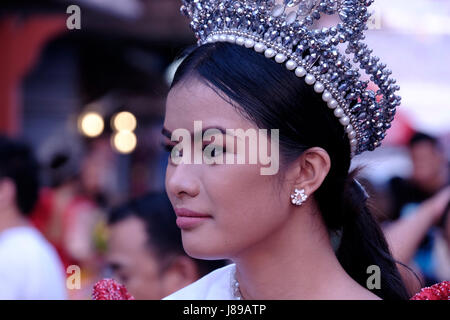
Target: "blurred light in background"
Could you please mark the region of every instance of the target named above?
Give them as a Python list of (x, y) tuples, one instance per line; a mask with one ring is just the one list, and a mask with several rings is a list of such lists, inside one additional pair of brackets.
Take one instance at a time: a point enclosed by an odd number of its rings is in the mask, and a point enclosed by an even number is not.
[(137, 144), (137, 140), (136, 136), (133, 132), (129, 131), (119, 131), (115, 133), (114, 133), (112, 137), (111, 143), (114, 149), (118, 152), (124, 154), (131, 153), (135, 149)]
[(130, 132), (135, 130), (137, 123), (136, 118), (132, 113), (128, 112), (124, 111), (126, 112), (121, 112), (115, 115), (112, 119), (112, 127), (117, 131), (130, 131)]
[(111, 138), (111, 144), (114, 149), (118, 152), (124, 154), (131, 153), (136, 148), (137, 142), (137, 137), (133, 131), (136, 129), (137, 123), (136, 117), (132, 113), (127, 111), (123, 111), (116, 114), (112, 117), (111, 124), (112, 128), (116, 131)]
[(101, 115), (95, 112), (89, 112), (81, 114), (78, 120), (78, 127), (80, 132), (84, 135), (88, 137), (96, 137), (100, 135), (103, 131), (104, 129), (104, 121)]

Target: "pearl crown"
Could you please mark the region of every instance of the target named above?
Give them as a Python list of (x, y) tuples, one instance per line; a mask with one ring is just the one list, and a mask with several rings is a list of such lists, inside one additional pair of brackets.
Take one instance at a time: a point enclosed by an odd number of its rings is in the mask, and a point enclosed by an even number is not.
[[(395, 80), (389, 77), (392, 72), (376, 57), (363, 41), (367, 22), (370, 16), (367, 9), (374, 0), (248, 0), (244, 1), (228, 0), (184, 0), (180, 11), (191, 19), (190, 27), (194, 30), (199, 45), (217, 42), (227, 42), (250, 48), (284, 66), (301, 78), (317, 92), (343, 127), (348, 137), (351, 147), (351, 156), (373, 150), (380, 145), (390, 126), (402, 98), (394, 93), (400, 89)], [(316, 29), (312, 25), (323, 15), (338, 15), (340, 22), (335, 26)], [(362, 78), (360, 71), (365, 71), (371, 81)], [(368, 89), (369, 81), (376, 87), (376, 91)], [(338, 50), (339, 44), (346, 45), (345, 50)]]

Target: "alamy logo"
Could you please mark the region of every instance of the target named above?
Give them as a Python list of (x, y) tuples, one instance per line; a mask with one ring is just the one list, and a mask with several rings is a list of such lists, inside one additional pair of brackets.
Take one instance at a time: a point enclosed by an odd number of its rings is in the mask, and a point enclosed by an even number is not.
[[(194, 131), (193, 144), (191, 134), (187, 129), (181, 128), (174, 130), (171, 135), (171, 141), (179, 142), (173, 148), (170, 155), (171, 161), (175, 164), (204, 164), (262, 164), (260, 171), (261, 175), (273, 175), (277, 173), (279, 169), (279, 129), (270, 129), (270, 144), (267, 129), (226, 129), (224, 132), (216, 128), (212, 128), (202, 131), (202, 121), (194, 121)], [(203, 142), (211, 142), (202, 150)], [(224, 153), (224, 149), (230, 151)]]
[(66, 285), (67, 289), (72, 290), (77, 289), (81, 289), (81, 270), (79, 266), (77, 265), (71, 265), (67, 267), (66, 272), (66, 273), (70, 275), (68, 277), (66, 280)]
[(367, 274), (371, 274), (368, 278), (366, 282), (366, 285), (369, 290), (377, 289), (381, 289), (381, 274), (380, 267), (376, 265), (371, 265), (367, 268), (366, 272)]
[(67, 7), (66, 13), (71, 15), (67, 18), (66, 23), (66, 25), (69, 30), (73, 30), (75, 29), (80, 30), (81, 28), (81, 10), (79, 6), (77, 5), (69, 5), (71, 6)]

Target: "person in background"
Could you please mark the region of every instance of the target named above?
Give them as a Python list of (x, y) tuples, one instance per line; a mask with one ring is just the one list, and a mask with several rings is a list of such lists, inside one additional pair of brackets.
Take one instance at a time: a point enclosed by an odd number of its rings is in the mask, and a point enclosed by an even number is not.
[(418, 204), (430, 198), (450, 183), (450, 178), (449, 163), (446, 157), (443, 149), (436, 138), (421, 132), (416, 132), (409, 141), (408, 146), (409, 153), (412, 164), (412, 174), (409, 178), (393, 177), (389, 182), (390, 193), (392, 196), (391, 202), (390, 219), (395, 220), (401, 216), (407, 205), (414, 203)]
[[(429, 199), (423, 202), (412, 212), (408, 213), (406, 217), (402, 217), (392, 222), (383, 224), (383, 230), (393, 255), (396, 260), (413, 269), (417, 275), (421, 277), (417, 282), (405, 268), (399, 268), (405, 282), (411, 292), (418, 292), (422, 286), (430, 286), (436, 282), (450, 279), (450, 209), (449, 205), (450, 201), (450, 186), (448, 186)], [(429, 273), (424, 273), (420, 263), (426, 253), (433, 272), (433, 278), (430, 278)], [(428, 253), (426, 248), (420, 248), (421, 243), (430, 231), (432, 231), (430, 236), (433, 242), (433, 246)]]
[(87, 192), (82, 180), (82, 163), (87, 161), (82, 154), (78, 154), (70, 148), (58, 148), (46, 161), (42, 161), (42, 165), (48, 185), (41, 189), (38, 202), (31, 216), (31, 221), (36, 227), (56, 249), (66, 270), (74, 264), (82, 269), (81, 288), (76, 290), (69, 290), (69, 299), (74, 300), (90, 298), (90, 289), (93, 282), (97, 281), (103, 267), (103, 256), (105, 244), (104, 233), (106, 226), (105, 215), (102, 209)]
[(39, 183), (39, 174), (38, 165), (29, 147), (22, 143), (0, 135), (0, 299), (12, 299), (16, 300), (29, 299), (66, 299), (66, 294), (64, 272), (62, 264), (54, 248), (29, 221), (29, 216), (35, 205), (38, 197)]
[(108, 250), (106, 257), (109, 267), (113, 274), (113, 278), (121, 282), (136, 299), (158, 300), (184, 287), (210, 272), (226, 264), (224, 260), (197, 260), (186, 255), (183, 248), (180, 231), (177, 227), (175, 222), (176, 216), (165, 193), (151, 193), (111, 210), (108, 220), (109, 229)]
[(425, 285), (429, 286), (447, 277), (450, 269), (450, 261), (448, 257), (450, 253), (450, 243), (447, 235), (450, 229), (448, 217), (448, 206), (450, 199), (450, 189), (449, 185), (450, 179), (448, 162), (443, 149), (436, 138), (421, 132), (416, 132), (410, 140), (408, 146), (413, 168), (412, 174), (409, 178), (393, 177), (388, 184), (390, 209), (389, 221), (385, 223), (384, 230), (394, 253), (394, 257), (400, 261), (414, 267), (421, 275)]
[(69, 151), (65, 150), (55, 153), (44, 167), (49, 181), (49, 187), (42, 188), (38, 202), (31, 217), (33, 223), (56, 249), (65, 267), (76, 264), (82, 266), (85, 272), (92, 269), (96, 269), (95, 262), (98, 258), (93, 237), (95, 229), (103, 217), (103, 213), (93, 200), (86, 195), (80, 177), (80, 164), (81, 160)]

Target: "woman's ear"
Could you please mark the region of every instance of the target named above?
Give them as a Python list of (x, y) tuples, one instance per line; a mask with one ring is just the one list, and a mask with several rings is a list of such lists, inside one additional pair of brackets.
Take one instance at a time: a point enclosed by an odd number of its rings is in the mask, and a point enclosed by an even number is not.
[(293, 188), (304, 189), (306, 194), (309, 195), (315, 192), (323, 182), (330, 170), (331, 162), (329, 155), (323, 148), (317, 147), (312, 147), (303, 152), (301, 156), (298, 157), (289, 171), (290, 178), (293, 183)]

